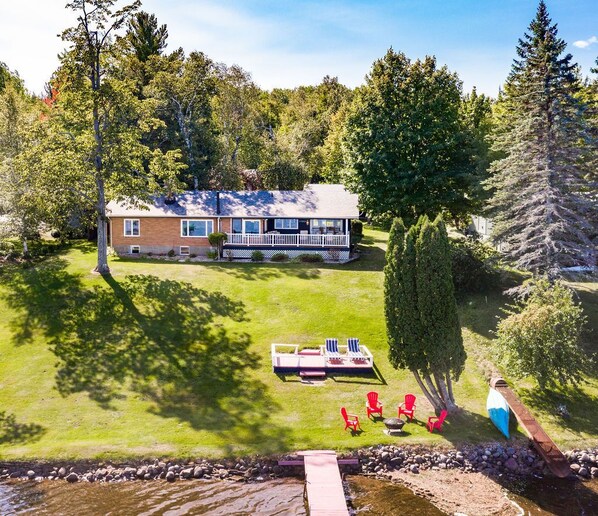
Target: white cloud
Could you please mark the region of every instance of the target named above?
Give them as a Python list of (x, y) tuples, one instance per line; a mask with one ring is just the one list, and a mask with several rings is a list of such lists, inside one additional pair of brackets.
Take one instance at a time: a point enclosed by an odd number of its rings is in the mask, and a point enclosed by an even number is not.
[(596, 36), (592, 36), (586, 40), (579, 40), (574, 42), (573, 45), (578, 48), (582, 48), (583, 49), (588, 47), (595, 43), (598, 43), (598, 39)]

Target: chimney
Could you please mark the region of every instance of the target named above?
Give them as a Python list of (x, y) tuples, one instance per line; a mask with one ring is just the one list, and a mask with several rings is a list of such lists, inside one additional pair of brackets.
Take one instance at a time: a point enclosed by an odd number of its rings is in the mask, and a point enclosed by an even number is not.
[(220, 215), (221, 211), (220, 206), (220, 192), (218, 191), (216, 191), (216, 211), (217, 215)]

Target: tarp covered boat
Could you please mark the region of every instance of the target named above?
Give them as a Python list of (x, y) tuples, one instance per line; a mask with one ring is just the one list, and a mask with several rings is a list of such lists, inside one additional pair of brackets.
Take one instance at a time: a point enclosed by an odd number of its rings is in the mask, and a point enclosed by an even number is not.
[(487, 400), (487, 408), (490, 419), (499, 430), (507, 439), (510, 438), (509, 427), (509, 407), (504, 397), (499, 392), (492, 388), (490, 388)]

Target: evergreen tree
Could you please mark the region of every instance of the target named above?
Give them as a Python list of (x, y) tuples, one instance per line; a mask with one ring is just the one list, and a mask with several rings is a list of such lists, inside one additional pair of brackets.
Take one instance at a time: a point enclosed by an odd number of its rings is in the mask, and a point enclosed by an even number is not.
[(167, 25), (163, 24), (159, 28), (156, 16), (143, 11), (135, 14), (129, 21), (127, 34), (125, 38), (129, 48), (135, 55), (139, 61), (145, 62), (153, 55), (160, 55), (167, 45), (166, 41), (168, 37)]
[(580, 84), (571, 55), (562, 55), (567, 44), (558, 37), (556, 25), (552, 25), (545, 3), (541, 0), (535, 17), (517, 48), (518, 57), (507, 80), (501, 101), (502, 119), (494, 150), (504, 153), (504, 157), (494, 162), (488, 186), (494, 190), (490, 213), (494, 220), (494, 241), (502, 243), (505, 252), (518, 266), (532, 271), (558, 275), (562, 266), (594, 264), (596, 251), (589, 238), (592, 228), (589, 215), (597, 206), (588, 196), (583, 195), (588, 151), (596, 146), (591, 140), (582, 115), (584, 108), (578, 97)]
[(452, 377), (457, 381), (464, 367), (466, 355), (464, 350), (453, 291), (448, 237), (440, 216), (431, 224), (427, 217), (422, 217), (407, 232), (400, 219), (395, 219), (390, 232), (384, 272), (385, 312), (389, 349), (389, 359), (394, 368), (406, 368), (410, 370), (427, 398), (438, 412), (445, 408), (450, 411), (456, 408), (452, 387)]
[(121, 61), (120, 72), (126, 77), (135, 80), (138, 98), (144, 98), (145, 94), (144, 90), (155, 76), (161, 65), (159, 59), (167, 45), (168, 32), (166, 25), (159, 26), (155, 15), (141, 11), (134, 14), (129, 20), (125, 36), (118, 39), (121, 51), (119, 57)]
[(412, 62), (403, 54), (390, 49), (383, 58), (375, 62), (364, 86), (357, 90), (345, 128), (343, 145), (346, 150), (347, 176), (345, 182), (351, 190), (359, 194), (362, 207), (371, 214), (397, 216), (412, 224), (422, 213), (434, 216), (446, 209), (455, 216), (470, 212), (476, 183), (475, 168), (460, 113), (461, 97), (461, 84), (457, 76), (445, 67), (438, 68), (434, 56)]

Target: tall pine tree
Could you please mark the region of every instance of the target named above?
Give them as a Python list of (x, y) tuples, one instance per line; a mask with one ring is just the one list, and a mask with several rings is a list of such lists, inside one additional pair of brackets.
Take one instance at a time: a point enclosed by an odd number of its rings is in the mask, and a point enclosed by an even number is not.
[(597, 207), (584, 193), (586, 154), (594, 146), (583, 118), (584, 106), (578, 97), (580, 86), (571, 54), (563, 55), (566, 44), (557, 34), (557, 26), (552, 24), (545, 3), (541, 0), (535, 17), (517, 48), (518, 59), (514, 61), (501, 101), (502, 123), (493, 149), (505, 157), (494, 162), (491, 169), (493, 174), (487, 184), (494, 191), (490, 213), (494, 220), (494, 240), (503, 244), (504, 251), (519, 267), (536, 272), (557, 276), (563, 266), (592, 265), (595, 261), (595, 249), (590, 240), (592, 229), (590, 214)]

